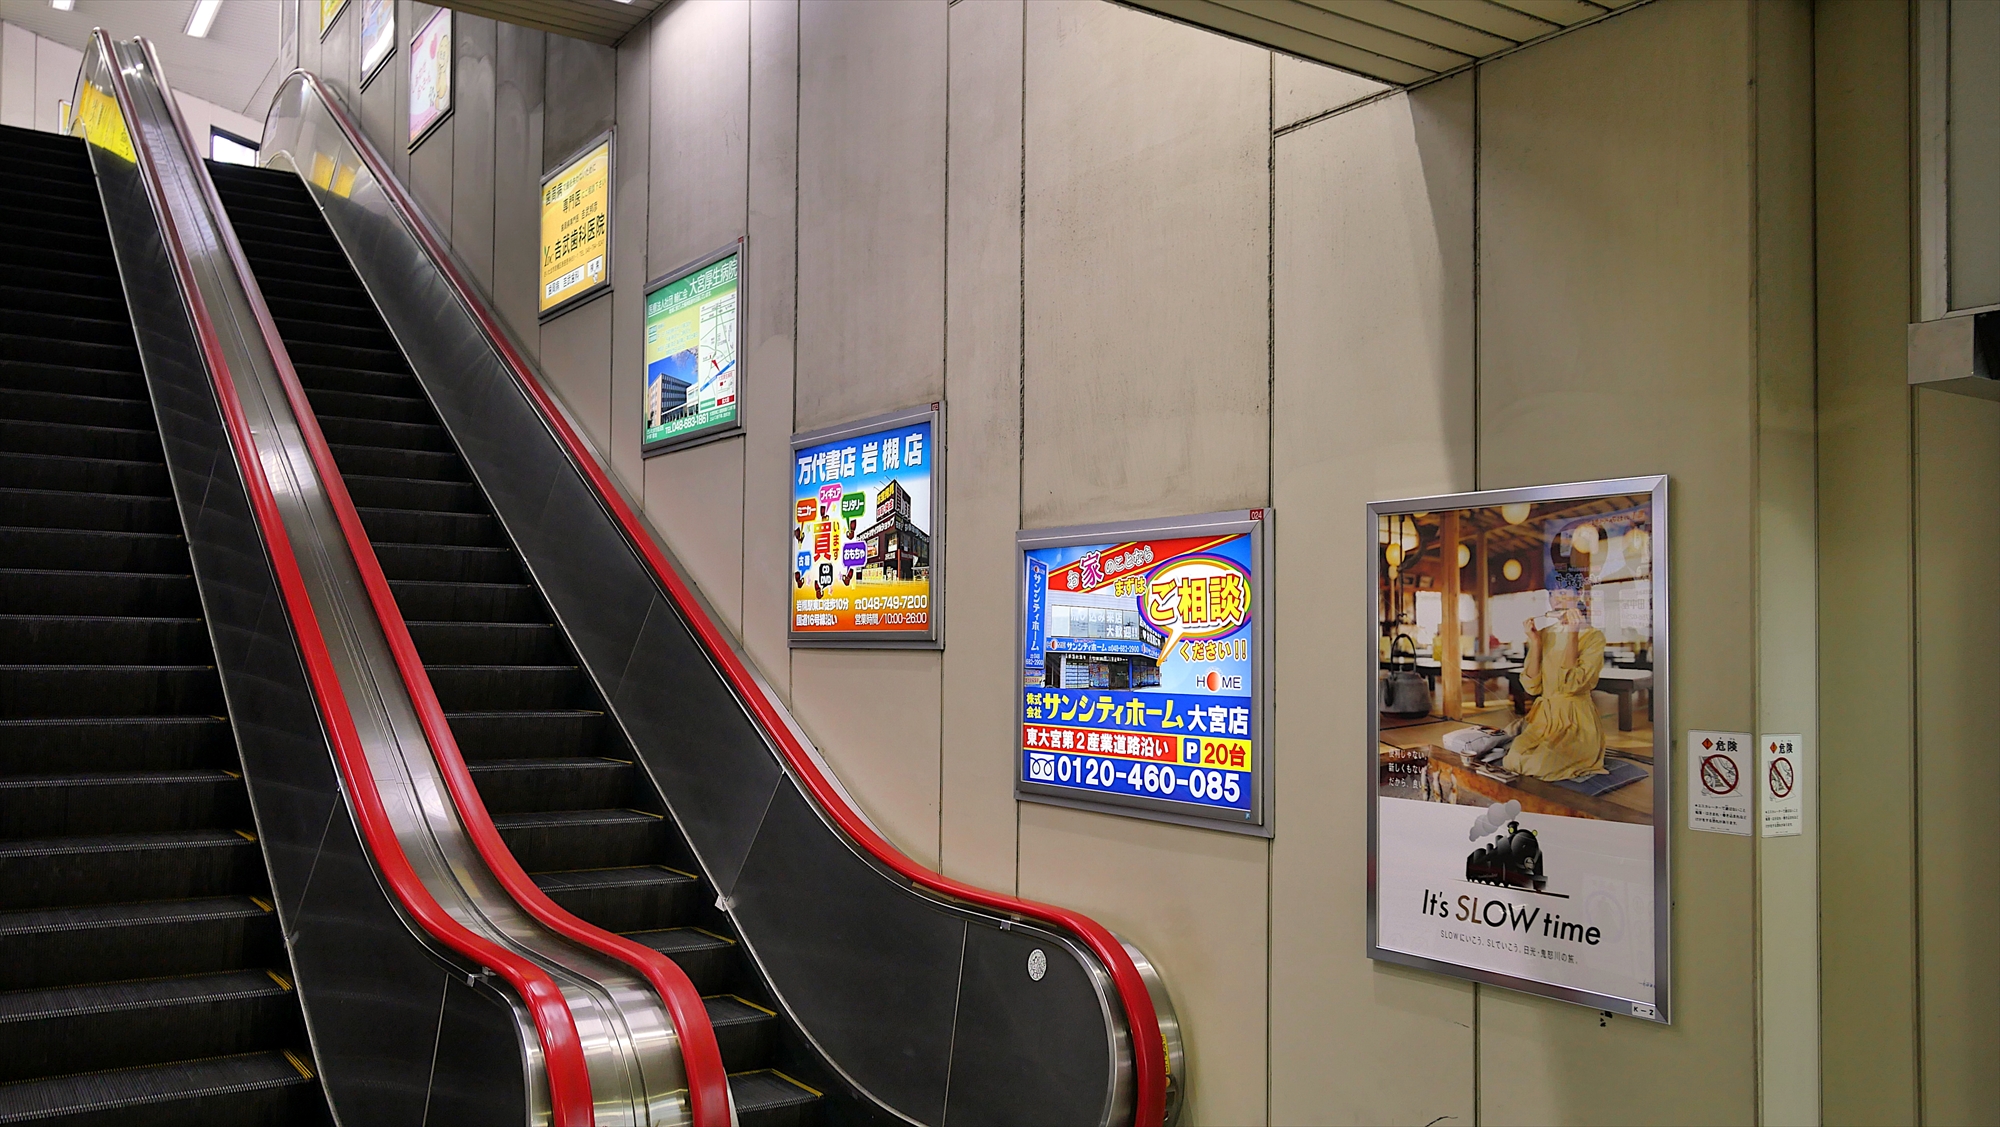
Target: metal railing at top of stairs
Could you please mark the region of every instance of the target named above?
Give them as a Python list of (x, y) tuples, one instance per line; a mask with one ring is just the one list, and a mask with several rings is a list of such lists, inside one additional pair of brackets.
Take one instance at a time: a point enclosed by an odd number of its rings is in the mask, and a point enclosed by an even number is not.
[[(721, 1101), (692, 1099), (681, 1054), (689, 1034), (706, 1041), (718, 1082), (722, 1072), (712, 1033), (686, 976), (661, 955), (633, 959), (629, 943), (577, 922), (545, 899), (525, 904), (517, 885), (527, 882), (480, 804), (372, 549), (199, 155), (173, 103), (151, 47), (141, 39), (117, 46), (100, 29), (78, 79), (77, 119), (87, 139), (137, 163), (154, 206), (292, 622), (354, 814), (379, 876), (410, 920), (452, 956), (505, 981), (519, 997), (533, 1026), (526, 1120), (568, 1127), (603, 1122), (721, 1126), (733, 1120), (724, 1086)], [(678, 1021), (663, 998), (669, 989), (694, 1001), (698, 1022)]]

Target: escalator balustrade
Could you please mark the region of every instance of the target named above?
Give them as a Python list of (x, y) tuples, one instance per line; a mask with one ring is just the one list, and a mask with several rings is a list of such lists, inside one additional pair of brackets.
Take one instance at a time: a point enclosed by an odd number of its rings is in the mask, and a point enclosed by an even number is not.
[(700, 877), (687, 846), (653, 791), (477, 484), (300, 180), (293, 173), (210, 164), (210, 171), (485, 805), (510, 850), (548, 896), (577, 917), (656, 949), (679, 963), (705, 998), (743, 1127), (816, 1123), (832, 1097), (815, 1061), (782, 1018)]

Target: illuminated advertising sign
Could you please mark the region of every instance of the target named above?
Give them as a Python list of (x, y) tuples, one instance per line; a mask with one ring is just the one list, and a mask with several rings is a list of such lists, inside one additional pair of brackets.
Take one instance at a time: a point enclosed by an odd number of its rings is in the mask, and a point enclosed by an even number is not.
[(611, 136), (602, 136), (544, 178), (541, 192), (540, 253), (540, 316), (548, 317), (609, 288), (608, 264), (611, 167)]
[(645, 296), (643, 359), (645, 363), (642, 452), (651, 455), (740, 431), (739, 353), (741, 240), (724, 250), (652, 283)]
[(1172, 520), (1021, 533), (1023, 666), (1017, 794), (1021, 798), (1268, 835), (1269, 732), (1264, 717), (1263, 544), (1270, 512), (1260, 509)]
[(319, 0), (320, 34), (322, 39), (335, 20), (346, 7), (347, 0)]
[(440, 9), (412, 36), (410, 48), (409, 123), (410, 148), (414, 149), (452, 110), (453, 59), (451, 9)]
[[(1668, 1021), (1672, 897), (1668, 871), (1674, 750), (1668, 713), (1667, 480), (1655, 477), (1379, 502), (1369, 506), (1367, 677), (1375, 701), (1365, 753), (1370, 779), (1368, 956), (1550, 997), (1650, 1021)], [(1748, 833), (1749, 803), (1706, 817), (1702, 797), (1724, 807), (1729, 792), (1748, 786), (1750, 739), (1746, 734), (1687, 732), (1687, 785), (1697, 792), (1688, 829)]]
[(790, 639), (794, 646), (934, 647), (939, 644), (940, 547), (936, 539), (939, 486), (939, 405), (933, 405), (794, 436)]
[(394, 0), (362, 0), (361, 25), (361, 38), (362, 44), (360, 70), (361, 79), (364, 85), (374, 76), (393, 51), (395, 40)]

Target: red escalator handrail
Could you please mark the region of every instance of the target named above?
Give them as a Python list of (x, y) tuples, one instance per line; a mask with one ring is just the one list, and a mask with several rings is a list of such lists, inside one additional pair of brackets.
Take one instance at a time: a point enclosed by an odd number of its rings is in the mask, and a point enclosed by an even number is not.
[[(260, 291), (246, 286), (249, 301), (312, 460), (340, 527), (461, 821), (483, 860), (509, 895), (539, 923), (572, 942), (633, 969), (658, 993), (674, 1022), (689, 1083), (691, 1127), (728, 1127), (730, 1120), (726, 1073), (712, 1025), (697, 989), (680, 966), (657, 951), (583, 921), (559, 906), (526, 874), (498, 832), (472, 778), (403, 617), (306, 394)], [(224, 250), (245, 278), (253, 275), (231, 224), (219, 220)], [(201, 180), (209, 206), (219, 219), (227, 214), (204, 167)]]
[[(279, 510), (262, 466), (211, 316), (197, 285), (178, 228), (166, 203), (156, 160), (144, 130), (130, 129), (134, 147), (146, 171), (148, 192), (161, 219), (165, 245), (206, 360), (235, 460), (245, 485), (302, 653), (308, 679), (329, 734), (363, 838), (385, 881), (402, 905), (428, 934), (478, 965), (494, 970), (522, 996), (535, 1023), (548, 1072), (553, 1119), (561, 1127), (587, 1127), (594, 1122), (589, 1083), (580, 1038), (566, 1000), (552, 978), (534, 963), (465, 928), (435, 901), (404, 853), (378, 791)], [(105, 32), (95, 31), (125, 116), (134, 102)]]
[(315, 90), (394, 206), (471, 313), (602, 502), (670, 595), (713, 659), (820, 806), (849, 837), (875, 859), (914, 884), (940, 894), (998, 912), (1048, 922), (1080, 936), (1110, 972), (1130, 1024), (1136, 1093), (1134, 1127), (1160, 1127), (1164, 1119), (1167, 1078), (1164, 1042), (1149, 991), (1125, 947), (1108, 929), (1079, 913), (966, 885), (920, 866), (873, 830), (822, 772), (814, 756), (805, 749), (730, 642), (649, 535), (586, 443), (577, 435), (479, 295), (463, 278), (449, 253), (377, 153), (311, 72), (299, 71)]

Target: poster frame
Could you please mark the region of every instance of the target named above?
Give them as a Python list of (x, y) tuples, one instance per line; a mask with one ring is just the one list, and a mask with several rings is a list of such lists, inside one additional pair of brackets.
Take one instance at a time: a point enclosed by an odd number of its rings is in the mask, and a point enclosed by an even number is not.
[(397, 22), (397, 0), (386, 0), (390, 23), (390, 40), (388, 49), (371, 68), (366, 61), (366, 7), (370, 0), (361, 0), (363, 12), (358, 21), (361, 25), (357, 30), (358, 49), (357, 57), (360, 70), (357, 88), (365, 90), (377, 76), (384, 72), (390, 61), (398, 55)]
[[(457, 89), (456, 78), (456, 31), (454, 26), (447, 26), (446, 33), (450, 41), (450, 49), (447, 56), (449, 98), (445, 110), (408, 141), (407, 150), (414, 151), (455, 114)], [(411, 29), (407, 54), (413, 63), (416, 55), (415, 43), (439, 18), (445, 19), (450, 24), (454, 17), (452, 8), (439, 8), (422, 24)], [(406, 104), (403, 114), (407, 126), (408, 109)]]
[(340, 0), (335, 6), (331, 16), (326, 16), (324, 3), (320, 3), (320, 15), (319, 40), (323, 42), (329, 32), (349, 6), (351, 0)]
[[(1408, 966), (1666, 1025), (1671, 1024), (1673, 904), (1672, 860), (1674, 733), (1671, 700), (1671, 536), (1668, 476), (1656, 475), (1471, 492), (1370, 502), (1366, 507), (1364, 531), (1366, 590), (1363, 619), (1369, 675), (1363, 708), (1368, 718), (1368, 741), (1365, 747), (1367, 814), (1367, 956), (1373, 960)], [(1379, 767), (1380, 711), (1376, 676), (1380, 639), (1377, 545), (1379, 517), (1526, 503), (1578, 500), (1620, 495), (1648, 494), (1651, 507), (1653, 717), (1654, 1002), (1648, 1003), (1384, 948), (1379, 945)]]
[[(747, 236), (738, 236), (733, 242), (679, 266), (648, 281), (641, 291), (641, 317), (639, 323), (641, 346), (640, 388), (643, 396), (645, 385), (644, 357), (645, 303), (659, 288), (675, 283), (732, 255), (738, 257), (736, 320), (737, 357), (737, 410), (735, 419), (731, 424), (642, 444), (640, 450), (643, 459), (741, 435), (744, 431), (743, 400), (747, 365), (742, 331), (745, 323)], [(645, 432), (642, 407), (641, 436)]]
[[(889, 633), (827, 632), (798, 633), (794, 624), (790, 583), (785, 592), (788, 647), (796, 649), (940, 650), (944, 648), (946, 549), (944, 533), (946, 475), (949, 471), (945, 438), (944, 403), (939, 401), (791, 435), (788, 466), (795, 465), (797, 450), (922, 421), (931, 423), (931, 536), (929, 612), (926, 630)], [(794, 508), (788, 498), (786, 509), (785, 543), (790, 543)]]
[[(1015, 677), (1013, 732), (1015, 799), (1024, 801), (1263, 838), (1275, 837), (1273, 696), (1271, 692), (1274, 640), (1266, 622), (1270, 605), (1274, 509), (1252, 508), (1195, 515), (1016, 531), (1016, 571), (1013, 646)], [(1219, 533), (1248, 533), (1251, 564), (1251, 738), (1254, 751), (1252, 819), (1241, 822), (1223, 815), (1190, 812), (1189, 804), (1139, 796), (1111, 795), (1096, 799), (1079, 797), (1076, 789), (1031, 782), (1022, 778), (1020, 738), (1023, 694), (1027, 688), (1024, 652), (1026, 647), (1028, 550), (1152, 538), (1178, 538)]]
[(540, 252), (542, 195), (551, 181), (557, 179), (601, 145), (606, 146), (606, 207), (605, 264), (601, 281), (596, 285), (569, 296), (538, 314), (538, 322), (544, 323), (611, 290), (613, 259), (613, 226), (615, 219), (617, 160), (616, 125), (594, 136), (552, 168), (544, 173), (538, 185), (537, 199), (538, 257)]

